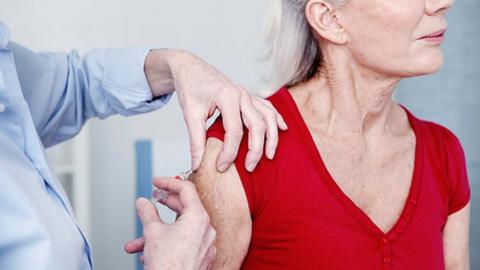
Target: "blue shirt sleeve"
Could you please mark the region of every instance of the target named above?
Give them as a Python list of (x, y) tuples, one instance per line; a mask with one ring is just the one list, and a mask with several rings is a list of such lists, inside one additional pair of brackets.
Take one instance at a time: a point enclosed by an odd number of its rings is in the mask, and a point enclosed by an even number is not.
[(85, 122), (91, 117), (105, 118), (114, 114), (119, 114), (126, 116), (149, 112), (158, 109), (167, 103), (171, 95), (162, 96), (154, 99), (144, 72), (144, 60), (150, 49), (146, 48), (114, 49), (101, 49), (93, 50), (83, 57), (73, 50), (70, 54), (60, 53), (36, 53), (15, 43), (11, 43), (7, 46), (12, 50), (14, 57), (20, 84), (24, 97), (28, 104), (37, 131), (45, 147), (53, 146), (78, 134)]

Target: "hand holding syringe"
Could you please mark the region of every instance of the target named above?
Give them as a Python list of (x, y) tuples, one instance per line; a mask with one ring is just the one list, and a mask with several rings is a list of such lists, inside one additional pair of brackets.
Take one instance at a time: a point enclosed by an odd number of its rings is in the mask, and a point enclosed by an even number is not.
[[(137, 212), (143, 225), (143, 236), (128, 242), (125, 246), (125, 251), (132, 254), (137, 253), (144, 253), (139, 257), (147, 265), (146, 269), (162, 269), (166, 266), (179, 265), (185, 266), (187, 262), (186, 268), (191, 269), (197, 269), (194, 265), (211, 265), (215, 257), (215, 243), (216, 233), (210, 222), (208, 214), (202, 204), (194, 186), (186, 181), (179, 181), (188, 177), (188, 172), (175, 178), (167, 177), (163, 177), (155, 178), (153, 182), (155, 187), (162, 192), (156, 192), (156, 198), (160, 199), (162, 204), (166, 207), (176, 212), (178, 219), (170, 224), (165, 223), (163, 219), (158, 215), (158, 211), (154, 205), (144, 198), (139, 198), (136, 203)], [(169, 254), (175, 254), (175, 256), (169, 256)]]
[[(154, 188), (152, 195), (151, 202), (155, 205), (159, 202), (160, 202), (167, 199), (170, 194), (171, 193), (165, 190)], [(183, 181), (188, 181), (189, 178), (192, 173), (192, 172), (190, 169), (189, 171), (180, 173), (179, 175), (175, 177), (176, 180)]]

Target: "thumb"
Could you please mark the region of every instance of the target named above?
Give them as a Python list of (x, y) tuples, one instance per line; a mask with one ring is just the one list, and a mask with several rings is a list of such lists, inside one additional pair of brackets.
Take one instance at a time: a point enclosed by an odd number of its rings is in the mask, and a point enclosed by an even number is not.
[(201, 161), (205, 150), (206, 138), (206, 120), (198, 116), (186, 116), (186, 122), (189, 134), (190, 148), (191, 155), (192, 161), (192, 171), (196, 171), (200, 166)]
[(144, 227), (150, 224), (155, 223), (163, 223), (160, 218), (157, 211), (156, 207), (148, 200), (144, 198), (138, 198), (136, 202), (136, 210), (139, 217)]

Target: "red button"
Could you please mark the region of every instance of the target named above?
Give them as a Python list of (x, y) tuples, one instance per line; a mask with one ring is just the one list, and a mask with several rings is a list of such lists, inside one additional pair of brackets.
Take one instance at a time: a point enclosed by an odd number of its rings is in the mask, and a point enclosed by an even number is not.
[(391, 262), (391, 257), (389, 256), (384, 256), (383, 261), (385, 264), (390, 264)]
[(389, 243), (388, 239), (384, 237), (384, 238), (381, 239), (381, 244), (383, 245), (387, 245)]
[(413, 198), (409, 201), (414, 205), (418, 204), (417, 203), (417, 200), (414, 198)]
[(412, 215), (406, 214), (405, 216), (405, 220), (410, 221), (412, 217), (410, 216)]

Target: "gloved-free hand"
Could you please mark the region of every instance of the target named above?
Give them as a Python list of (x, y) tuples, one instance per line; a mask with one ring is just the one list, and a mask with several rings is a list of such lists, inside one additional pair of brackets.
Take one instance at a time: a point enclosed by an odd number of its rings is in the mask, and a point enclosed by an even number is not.
[(135, 253), (144, 252), (142, 258), (146, 270), (168, 269), (183, 270), (201, 269), (199, 270), (209, 269), (215, 257), (215, 245), (216, 233), (213, 227), (211, 226), (209, 217), (201, 202), (194, 185), (188, 181), (180, 181), (173, 178), (156, 178), (154, 181), (154, 186), (159, 189), (165, 191), (166, 196), (163, 197), (160, 202), (176, 212), (178, 216), (175, 224), (165, 224), (160, 218), (154, 205), (148, 200), (144, 198), (139, 198), (136, 203), (137, 212), (144, 227), (144, 236), (126, 243), (124, 248), (127, 253)]
[(243, 125), (248, 129), (249, 145), (249, 151), (246, 158), (245, 166), (248, 171), (253, 171), (264, 153), (270, 160), (274, 157), (278, 141), (278, 130), (286, 130), (287, 126), (284, 120), (269, 101), (250, 95), (246, 89), (232, 82), (212, 66), (193, 54), (179, 50), (158, 50), (150, 51), (145, 61), (145, 73), (155, 96), (160, 96), (175, 90), (177, 94), (189, 132), (190, 144), (192, 159), (192, 170), (197, 171), (204, 153), (206, 141), (206, 122), (213, 114), (218, 109), (222, 117), (224, 127), (226, 131), (223, 149), (218, 158), (217, 167), (219, 171), (225, 172), (231, 164), (235, 160), (243, 134)]

